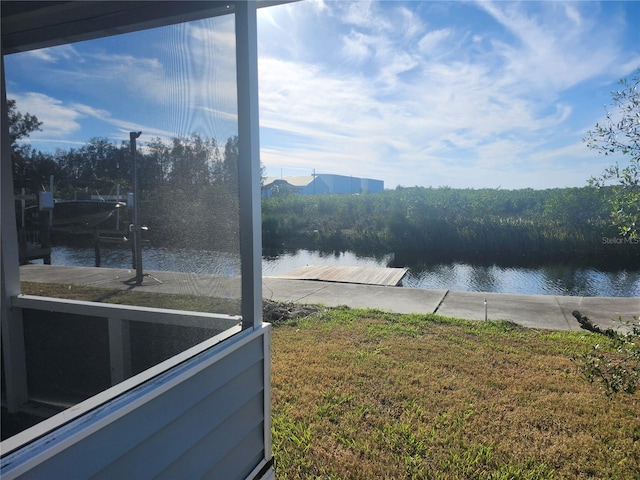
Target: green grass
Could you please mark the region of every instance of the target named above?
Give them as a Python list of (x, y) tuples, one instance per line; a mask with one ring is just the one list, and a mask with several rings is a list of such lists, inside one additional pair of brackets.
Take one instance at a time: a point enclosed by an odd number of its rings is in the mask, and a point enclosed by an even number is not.
[(589, 349), (600, 339), (589, 333), (528, 330), (509, 322), (470, 322), (431, 315), (395, 315), (376, 311), (339, 308), (276, 327), (273, 336), (272, 397), (273, 446), (278, 479), (317, 478), (346, 479), (392, 478), (473, 479), (636, 478), (640, 477), (640, 396), (624, 395), (609, 400), (597, 386), (587, 383), (569, 357)]

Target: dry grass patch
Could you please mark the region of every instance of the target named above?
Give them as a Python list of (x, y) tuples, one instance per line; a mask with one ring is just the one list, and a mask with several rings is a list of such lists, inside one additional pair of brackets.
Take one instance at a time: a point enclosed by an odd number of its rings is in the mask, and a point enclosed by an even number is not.
[(375, 478), (492, 478), (534, 479), (551, 478), (640, 478), (640, 395), (621, 395), (610, 400), (577, 372), (569, 357), (589, 349), (598, 340), (588, 333), (552, 332), (523, 329), (507, 322), (492, 323), (452, 321), (433, 316), (405, 316), (339, 308), (274, 329), (272, 378), (274, 454), (279, 479), (308, 478), (370, 479)]

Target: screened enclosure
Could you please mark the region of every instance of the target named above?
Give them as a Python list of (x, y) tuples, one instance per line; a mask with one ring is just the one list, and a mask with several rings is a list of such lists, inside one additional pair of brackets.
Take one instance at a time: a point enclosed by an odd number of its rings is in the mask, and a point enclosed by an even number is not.
[[(10, 124), (3, 128), (2, 173), (2, 476), (13, 477), (75, 472), (80, 477), (131, 472), (134, 464), (142, 477), (201, 468), (196, 476), (251, 478), (263, 475), (270, 464), (269, 399), (269, 326), (262, 323), (257, 85), (255, 2), (64, 2), (46, 3), (2, 2), (3, 78), (3, 114)], [(150, 411), (163, 412), (136, 441), (113, 446), (79, 466), (76, 455), (88, 445), (137, 430)], [(163, 462), (145, 456), (151, 445), (176, 450)], [(24, 139), (11, 127), (29, 119), (33, 125)], [(23, 255), (33, 249), (48, 250), (49, 256)]]
[[(241, 323), (241, 270), (239, 229), (238, 141), (234, 14), (221, 16), (8, 55), (5, 59), (7, 97), (15, 101), (16, 110), (25, 108), (42, 123), (39, 155), (14, 147), (13, 188), (33, 196), (33, 205), (19, 205), (19, 233), (47, 230), (55, 262), (50, 268), (32, 260), (30, 270), (21, 272), (23, 293), (103, 303), (117, 302), (139, 307), (163, 308), (125, 320), (80, 313), (71, 315), (54, 310), (45, 320), (39, 308), (27, 309), (23, 317), (30, 398), (44, 404), (68, 407), (147, 369)], [(163, 309), (208, 312), (211, 316), (180, 314), (180, 321), (162, 313)], [(47, 190), (54, 199), (53, 207), (40, 208), (37, 195)], [(53, 117), (67, 114), (71, 126), (59, 126)], [(197, 265), (190, 262), (189, 252), (204, 252)], [(76, 254), (87, 250), (94, 254), (77, 261)], [(148, 250), (158, 257), (149, 266)], [(68, 252), (66, 256), (55, 256), (58, 251)], [(84, 141), (78, 131), (87, 131)]]

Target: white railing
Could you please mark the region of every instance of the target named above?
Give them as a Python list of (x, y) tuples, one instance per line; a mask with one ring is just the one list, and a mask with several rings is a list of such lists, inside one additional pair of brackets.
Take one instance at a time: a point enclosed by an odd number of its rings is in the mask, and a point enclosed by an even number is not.
[(110, 304), (35, 296), (31, 295), (20, 295), (12, 298), (12, 306), (23, 309), (70, 314), (98, 318), (104, 318), (108, 323), (109, 351), (111, 378), (111, 386), (119, 383), (131, 376), (131, 348), (129, 332), (129, 321), (210, 329), (220, 332), (213, 337), (217, 343), (240, 331), (242, 322), (242, 316), (211, 313), (164, 309), (157, 308)]
[[(200, 408), (203, 399), (220, 396), (223, 405), (236, 405), (230, 410), (213, 408), (207, 411), (205, 425), (211, 433), (225, 438), (222, 429), (235, 428), (226, 421), (247, 404), (256, 401), (254, 394), (262, 390), (261, 408), (250, 413), (256, 417), (244, 425), (257, 425), (262, 429), (263, 441), (257, 446), (253, 445), (246, 456), (247, 461), (254, 459), (256, 453), (263, 453), (264, 458), (254, 471), (260, 471), (272, 459), (270, 428), (270, 324), (262, 324), (261, 328), (244, 330), (221, 344), (221, 338), (213, 337), (42, 422), (0, 443), (0, 477), (9, 479), (38, 474), (44, 478), (61, 478), (61, 472), (82, 471), (85, 465), (99, 472), (106, 467), (129, 468), (147, 463), (153, 468), (157, 467), (158, 459), (156, 453), (147, 446), (158, 441), (158, 435), (165, 436), (162, 441), (169, 453), (206, 440), (207, 436), (180, 426), (182, 422), (190, 422), (189, 412), (191, 408)], [(132, 445), (121, 440), (136, 426), (140, 426), (141, 419), (148, 419), (143, 430), (135, 436), (134, 445), (148, 447), (132, 450)], [(260, 381), (255, 378), (256, 348), (262, 352), (260, 362), (264, 366)], [(212, 464), (210, 449), (192, 455), (197, 461)], [(174, 425), (182, 434), (173, 436), (163, 433), (166, 425)], [(158, 402), (165, 403), (161, 415), (148, 416)], [(228, 381), (228, 376), (252, 380), (251, 388), (241, 382)], [(237, 357), (232, 364), (227, 363), (223, 369), (216, 366), (233, 355)], [(83, 442), (90, 447), (75, 449), (71, 448)], [(177, 391), (181, 402), (171, 401)], [(95, 448), (96, 444), (109, 446), (100, 451)], [(235, 440), (247, 445), (245, 436)], [(247, 391), (245, 397), (237, 397), (239, 391)], [(237, 373), (230, 372), (234, 366), (239, 366)], [(182, 458), (177, 454), (170, 461)], [(76, 473), (74, 478), (85, 478)], [(147, 429), (147, 423), (154, 423)]]

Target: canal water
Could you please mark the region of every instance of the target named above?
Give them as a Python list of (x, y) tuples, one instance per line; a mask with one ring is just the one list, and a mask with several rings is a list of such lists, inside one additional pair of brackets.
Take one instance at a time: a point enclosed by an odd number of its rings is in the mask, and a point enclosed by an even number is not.
[[(530, 294), (620, 297), (640, 297), (640, 270), (617, 269), (609, 271), (590, 267), (556, 264), (531, 267), (510, 267), (495, 265), (476, 265), (462, 262), (444, 263), (435, 262), (418, 266), (409, 266), (409, 271), (403, 282), (404, 287), (466, 291)], [(175, 271), (232, 276), (240, 274), (240, 262), (237, 256), (225, 253), (194, 250), (173, 250), (145, 247), (143, 251), (143, 270)], [(393, 255), (363, 256), (348, 251), (330, 253), (305, 250), (291, 250), (262, 258), (263, 276), (280, 275), (307, 265), (386, 267), (393, 264)], [(52, 249), (52, 263), (58, 265), (81, 266), (95, 266), (95, 253), (93, 248), (57, 246)], [(131, 268), (131, 252), (127, 249), (102, 247), (101, 263), (102, 267)]]

